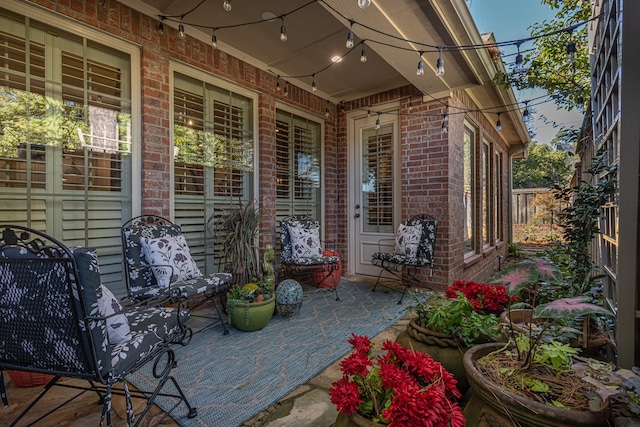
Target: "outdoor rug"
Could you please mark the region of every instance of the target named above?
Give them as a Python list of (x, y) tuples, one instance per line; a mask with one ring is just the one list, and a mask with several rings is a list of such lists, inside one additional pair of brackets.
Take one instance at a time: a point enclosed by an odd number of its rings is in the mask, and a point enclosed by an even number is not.
[[(198, 416), (188, 420), (183, 405), (171, 414), (182, 427), (202, 426), (221, 427), (238, 426), (275, 403), (349, 352), (351, 348), (347, 340), (353, 334), (374, 337), (406, 315), (405, 308), (411, 304), (412, 298), (404, 297), (402, 305), (398, 305), (399, 293), (379, 290), (373, 294), (371, 285), (347, 281), (342, 278), (338, 290), (341, 301), (335, 301), (335, 295), (332, 289), (306, 288), (300, 313), (287, 319), (275, 314), (268, 325), (260, 331), (242, 332), (230, 326), (230, 335), (224, 336), (221, 327), (209, 328), (196, 335), (188, 346), (173, 346), (178, 364), (173, 373), (192, 405), (197, 408)], [(137, 387), (148, 389), (152, 381), (151, 370), (148, 366), (128, 379)], [(156, 402), (165, 411), (170, 406), (160, 398)], [(201, 319), (191, 318), (195, 323)]]

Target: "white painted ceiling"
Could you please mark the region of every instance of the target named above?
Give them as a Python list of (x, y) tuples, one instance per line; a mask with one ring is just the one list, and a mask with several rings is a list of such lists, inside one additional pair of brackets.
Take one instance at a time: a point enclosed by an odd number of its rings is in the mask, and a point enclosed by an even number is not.
[[(457, 15), (468, 11), (463, 0), (374, 0), (369, 8), (359, 9), (356, 0), (232, 0), (232, 10), (228, 12), (223, 9), (223, 0), (122, 0), (127, 4), (159, 19), (165, 15), (165, 25), (176, 27), (181, 18), (187, 34), (210, 42), (214, 27), (220, 49), (282, 77), (282, 79), (309, 90), (316, 72), (317, 94), (333, 102), (346, 101), (413, 83), (423, 94), (441, 94), (447, 91), (481, 83), (489, 79), (471, 65), (478, 52), (443, 52), (446, 72), (444, 78), (436, 77), (434, 73), (438, 53), (434, 48), (420, 45), (456, 45), (477, 41), (465, 39), (464, 31), (455, 28)], [(350, 20), (354, 21), (353, 30), (355, 47), (350, 51), (345, 46)], [(416, 76), (420, 50), (424, 50), (425, 75)], [(284, 43), (279, 37), (283, 14), (288, 38)], [(357, 44), (363, 39), (370, 40), (364, 43), (368, 62), (360, 63), (362, 46)], [(335, 55), (344, 56), (343, 62), (332, 64), (330, 58)], [(264, 12), (277, 17), (273, 20), (263, 21)], [(398, 37), (393, 38), (379, 32)]]

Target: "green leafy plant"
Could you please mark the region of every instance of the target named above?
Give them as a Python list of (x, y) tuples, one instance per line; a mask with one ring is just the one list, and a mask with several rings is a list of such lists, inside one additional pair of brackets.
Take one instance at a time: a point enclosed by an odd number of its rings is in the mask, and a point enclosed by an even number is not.
[(482, 314), (474, 311), (474, 307), (462, 292), (458, 292), (456, 298), (448, 298), (440, 296), (427, 300), (420, 299), (417, 294), (411, 293), (415, 304), (406, 308), (410, 311), (415, 311), (423, 327), (447, 335), (455, 337), (463, 347), (467, 347), (479, 342), (495, 341), (500, 331), (497, 327), (499, 323), (499, 318), (492, 314)]
[(207, 221), (209, 229), (223, 236), (222, 245), (222, 257), (228, 270), (233, 274), (233, 285), (242, 285), (250, 282), (252, 278), (259, 276), (258, 249), (257, 245), (261, 215), (253, 200), (249, 200), (245, 205), (239, 200), (237, 205), (230, 207), (221, 215), (215, 213), (210, 216)]

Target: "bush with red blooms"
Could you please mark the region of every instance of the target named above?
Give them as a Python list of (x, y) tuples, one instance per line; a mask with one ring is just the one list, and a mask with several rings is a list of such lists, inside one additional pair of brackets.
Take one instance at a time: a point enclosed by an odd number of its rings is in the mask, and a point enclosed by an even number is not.
[(453, 376), (427, 354), (404, 348), (395, 342), (386, 341), (381, 348), (387, 352), (376, 357), (372, 356), (372, 344), (368, 337), (353, 335), (349, 342), (354, 348), (353, 352), (340, 363), (343, 374), (341, 379), (333, 383), (329, 391), (331, 400), (336, 406), (339, 412), (347, 416), (355, 412), (372, 421), (393, 427), (465, 427), (465, 419), (457, 400), (462, 396), (456, 387), (457, 382)]
[(504, 286), (482, 283), (478, 283), (470, 281), (456, 280), (451, 287), (446, 290), (446, 297), (451, 298), (457, 298), (458, 292), (462, 292), (466, 298), (470, 301), (473, 306), (473, 310), (477, 312), (498, 314), (504, 311), (508, 303), (512, 303), (517, 300), (517, 296), (509, 297)]

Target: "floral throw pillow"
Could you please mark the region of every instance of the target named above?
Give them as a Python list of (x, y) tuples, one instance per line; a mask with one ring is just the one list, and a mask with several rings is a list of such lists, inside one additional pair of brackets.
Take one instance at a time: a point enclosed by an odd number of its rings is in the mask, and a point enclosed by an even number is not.
[(297, 226), (299, 227), (289, 227), (289, 232), (293, 258), (307, 258), (322, 257), (322, 250), (319, 238), (319, 230), (316, 228), (305, 228)]
[(184, 280), (202, 277), (202, 274), (190, 254), (189, 248), (183, 235), (176, 236), (168, 236), (156, 238), (149, 238), (141, 237), (142, 248), (146, 260), (151, 266), (158, 285), (168, 287), (173, 283)]
[(418, 224), (410, 226), (404, 224), (400, 224), (395, 239), (395, 254), (413, 258), (417, 257), (418, 249), (422, 235), (423, 229), (422, 224)]
[(109, 343), (113, 345), (125, 343), (131, 341), (131, 336), (130, 327), (126, 317), (124, 314), (112, 314), (122, 311), (122, 307), (111, 291), (103, 285), (100, 285), (102, 292), (102, 297), (98, 299), (98, 311), (100, 315), (104, 317), (109, 316), (106, 320)]

